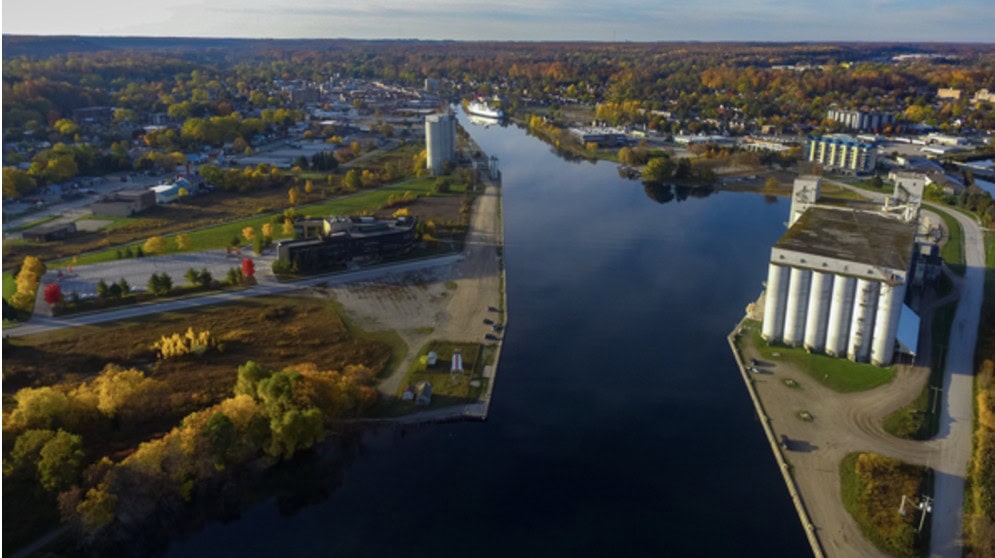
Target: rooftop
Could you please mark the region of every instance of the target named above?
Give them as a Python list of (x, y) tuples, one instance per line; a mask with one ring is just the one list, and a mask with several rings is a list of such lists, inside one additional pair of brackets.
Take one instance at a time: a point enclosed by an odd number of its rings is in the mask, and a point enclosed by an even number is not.
[(913, 249), (916, 229), (915, 223), (908, 223), (872, 212), (812, 207), (806, 211), (775, 244), (776, 248), (893, 269), (908, 270)]

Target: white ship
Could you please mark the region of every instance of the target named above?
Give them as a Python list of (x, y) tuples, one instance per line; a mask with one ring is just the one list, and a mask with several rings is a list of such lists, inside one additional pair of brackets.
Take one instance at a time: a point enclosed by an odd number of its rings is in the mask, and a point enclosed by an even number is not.
[(466, 110), (468, 114), (480, 116), (493, 119), (501, 119), (505, 116), (501, 109), (493, 109), (485, 102), (475, 100), (468, 103)]

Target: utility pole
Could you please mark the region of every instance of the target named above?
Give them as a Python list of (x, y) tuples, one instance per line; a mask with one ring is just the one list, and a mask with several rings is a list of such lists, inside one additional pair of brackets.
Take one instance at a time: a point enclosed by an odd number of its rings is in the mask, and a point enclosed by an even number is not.
[(934, 386), (930, 386), (930, 389), (933, 396), (932, 415), (935, 416), (937, 412), (936, 408), (937, 406), (937, 402), (940, 398), (943, 390), (939, 387)]

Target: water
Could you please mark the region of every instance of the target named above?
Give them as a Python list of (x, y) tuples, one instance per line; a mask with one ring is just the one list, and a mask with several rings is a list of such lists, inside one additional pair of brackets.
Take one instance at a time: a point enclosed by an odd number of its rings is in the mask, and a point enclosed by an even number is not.
[(283, 516), (275, 503), (260, 505), (230, 524), (215, 524), (172, 544), (170, 555), (312, 556), (596, 556), (601, 555), (710, 556), (802, 556), (811, 554), (724, 337), (760, 290), (771, 243), (782, 233), (788, 204), (750, 195), (725, 193), (660, 204), (648, 197), (640, 183), (621, 180), (612, 164), (569, 163), (552, 154), (549, 147), (516, 128), (472, 127), (461, 117), (485, 152), (499, 157), (503, 173), (510, 325), (488, 422), (436, 425), (374, 437), (345, 469), (341, 485), (325, 500)]

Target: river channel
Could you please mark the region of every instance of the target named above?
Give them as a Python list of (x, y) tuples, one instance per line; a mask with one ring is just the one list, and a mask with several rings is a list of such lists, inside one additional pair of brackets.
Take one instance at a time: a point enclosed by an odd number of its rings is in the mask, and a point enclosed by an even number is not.
[(385, 557), (432, 556), (805, 556), (811, 553), (726, 341), (727, 334), (762, 288), (771, 244), (784, 231), (788, 202), (750, 194), (718, 193), (704, 198), (646, 191), (640, 183), (620, 178), (613, 163), (569, 162), (517, 127), (474, 126), (461, 113), (460, 120), (485, 152), (497, 156), (502, 169), (509, 324), (489, 418), (486, 422), (431, 425), (370, 436), (342, 472), (339, 485), (313, 503), (288, 512), (275, 502), (262, 503), (229, 523), (213, 523), (172, 543), (169, 556), (342, 556)]

